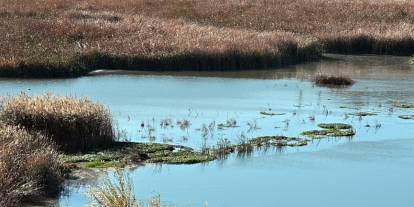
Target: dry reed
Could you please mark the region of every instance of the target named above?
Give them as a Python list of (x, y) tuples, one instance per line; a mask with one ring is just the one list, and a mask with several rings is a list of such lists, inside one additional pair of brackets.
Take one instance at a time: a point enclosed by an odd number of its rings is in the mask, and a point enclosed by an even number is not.
[(112, 118), (108, 109), (100, 104), (91, 101), (87, 99), (78, 99), (69, 97), (55, 96), (48, 94), (40, 96), (31, 97), (25, 94), (22, 94), (18, 96), (9, 98), (5, 102), (2, 110), (0, 114), (3, 121), (13, 125), (19, 125), (29, 130), (40, 131), (53, 140), (62, 151), (71, 152), (85, 151), (107, 146), (114, 141), (114, 130), (112, 124)]
[(34, 2), (27, 0), (6, 0), (0, 2), (0, 53), (0, 76), (17, 77), (67, 77), (84, 75), (96, 68), (150, 70), (231, 70), (275, 67), (319, 58), (323, 48), (325, 52), (391, 54), (405, 55), (414, 53), (414, 2), (406, 0), (392, 1), (357, 0), (353, 1), (333, 0), (317, 0), (313, 1), (301, 0), (216, 0), (206, 1), (192, 0), (176, 1), (154, 0), (126, 0), (122, 1), (106, 0), (42, 0)]
[(0, 122), (0, 206), (20, 206), (22, 202), (27, 201), (33, 197), (42, 196), (48, 196), (57, 194), (61, 188), (61, 184), (63, 180), (62, 175), (62, 169), (58, 160), (56, 151), (50, 141), (42, 135), (35, 133), (31, 133), (19, 127), (6, 125)]

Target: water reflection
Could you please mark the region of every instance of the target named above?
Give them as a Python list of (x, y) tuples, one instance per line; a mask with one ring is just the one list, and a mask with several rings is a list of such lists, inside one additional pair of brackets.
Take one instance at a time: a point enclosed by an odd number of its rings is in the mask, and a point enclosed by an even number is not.
[[(52, 92), (57, 94), (89, 97), (110, 107), (116, 121), (128, 140), (150, 142), (162, 142), (187, 145), (200, 150), (208, 146), (214, 146), (221, 140), (226, 139), (237, 145), (242, 135), (249, 139), (259, 136), (278, 135), (297, 137), (304, 131), (318, 129), (317, 124), (339, 122), (351, 124), (357, 133), (352, 139), (344, 138), (316, 139), (304, 147), (272, 148), (257, 150), (244, 154), (232, 154), (227, 158), (208, 163), (186, 166), (164, 165), (148, 165), (131, 170), (138, 198), (148, 198), (159, 193), (163, 202), (180, 206), (202, 206), (206, 200), (210, 206), (400, 206), (412, 206), (414, 201), (410, 193), (414, 190), (413, 168), (414, 154), (414, 121), (399, 119), (401, 115), (414, 114), (414, 110), (394, 107), (394, 102), (414, 103), (414, 70), (408, 66), (406, 57), (379, 56), (351, 56), (329, 55), (321, 61), (282, 69), (234, 72), (184, 72), (161, 74), (140, 72), (136, 75), (113, 75), (61, 80), (0, 80), (0, 95), (13, 95), (24, 91), (30, 94)], [(349, 88), (320, 88), (307, 81), (317, 73), (343, 74), (356, 79), (356, 84)], [(63, 206), (84, 206), (88, 200), (85, 194), (87, 186), (70, 183), (69, 195), (59, 201)], [(353, 116), (353, 113), (377, 113), (372, 116)], [(95, 182), (85, 181), (89, 185)]]

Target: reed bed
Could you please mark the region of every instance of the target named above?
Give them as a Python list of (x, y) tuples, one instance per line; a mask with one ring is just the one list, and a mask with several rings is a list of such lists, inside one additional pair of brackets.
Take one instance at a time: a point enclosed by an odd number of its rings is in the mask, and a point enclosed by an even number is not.
[(87, 99), (79, 99), (70, 97), (56, 96), (49, 94), (31, 97), (25, 94), (9, 98), (4, 103), (0, 116), (2, 120), (7, 123), (13, 125), (19, 125), (31, 131), (39, 131), (52, 139), (57, 145), (59, 149), (68, 152), (82, 152), (90, 150), (109, 146), (115, 140), (114, 130), (112, 124), (112, 118), (108, 109), (100, 104), (91, 101)]
[(16, 126), (10, 126), (0, 122), (0, 206), (21, 206), (22, 202), (28, 201), (36, 197), (50, 196), (58, 193), (61, 189), (61, 184), (63, 181), (63, 175), (61, 166), (58, 160), (58, 155), (53, 145), (46, 137), (37, 133), (32, 133)]
[(192, 0), (176, 1), (154, 0), (126, 0), (122, 1), (106, 0), (41, 0), (34, 3), (28, 0), (0, 1), (0, 46), (0, 76), (15, 77), (72, 77), (84, 75), (96, 68), (111, 69), (154, 70), (232, 70), (276, 67), (306, 61), (318, 59), (322, 52), (390, 54), (399, 55), (410, 55), (414, 53), (414, 2), (407, 0), (391, 1), (357, 0), (353, 1), (333, 0), (317, 0), (313, 1), (301, 0), (220, 0), (204, 1)]

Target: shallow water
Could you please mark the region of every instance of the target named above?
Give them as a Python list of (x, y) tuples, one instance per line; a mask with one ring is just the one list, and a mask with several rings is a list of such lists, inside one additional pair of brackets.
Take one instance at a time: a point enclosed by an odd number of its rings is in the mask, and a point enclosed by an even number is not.
[[(96, 76), (62, 80), (0, 80), (0, 95), (14, 95), (23, 91), (29, 94), (37, 94), (49, 92), (80, 97), (89, 97), (104, 104), (110, 108), (120, 129), (125, 132), (124, 138), (134, 141), (150, 141), (182, 144), (199, 149), (204, 145), (214, 146), (220, 139), (226, 138), (236, 144), (242, 136), (252, 138), (263, 135), (275, 135), (298, 136), (305, 130), (318, 129), (317, 123), (342, 122), (352, 124), (356, 131), (354, 138), (342, 138), (315, 140), (307, 146), (255, 153), (248, 157), (232, 156), (225, 160), (193, 165), (148, 165), (131, 170), (138, 198), (145, 199), (160, 193), (163, 203), (168, 205), (187, 206), (202, 206), (207, 202), (209, 206), (404, 206), (414, 206), (414, 199), (411, 195), (414, 189), (413, 168), (414, 158), (414, 120), (398, 119), (399, 115), (414, 114), (414, 109), (401, 109), (393, 106), (395, 102), (414, 103), (414, 69), (407, 64), (407, 57), (377, 56), (350, 56), (330, 55), (323, 61), (274, 70), (231, 72), (178, 72), (165, 75), (141, 72), (135, 74)], [(344, 74), (356, 80), (356, 84), (349, 88), (322, 88), (313, 86), (309, 79), (319, 73)], [(85, 193), (87, 186), (70, 185), (68, 194), (60, 199), (61, 206), (81, 206), (89, 203)], [(228, 120), (235, 120), (238, 127), (220, 130), (216, 127), (203, 137), (203, 125), (224, 123)], [(360, 117), (346, 114), (360, 111), (378, 113), (374, 116)], [(182, 130), (176, 123), (181, 120), (190, 120), (191, 126)], [(264, 116), (259, 112), (270, 111), (284, 115)], [(159, 125), (164, 120), (171, 120), (172, 125), (165, 127)], [(257, 125), (256, 129), (249, 128), (248, 123)]]

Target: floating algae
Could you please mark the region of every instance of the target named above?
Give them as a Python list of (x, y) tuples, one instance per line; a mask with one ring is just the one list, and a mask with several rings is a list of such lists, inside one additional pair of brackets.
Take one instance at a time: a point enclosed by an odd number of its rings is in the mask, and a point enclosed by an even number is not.
[(316, 139), (328, 137), (338, 137), (353, 136), (355, 135), (355, 131), (354, 131), (352, 126), (348, 124), (336, 123), (322, 123), (317, 126), (324, 129), (318, 130), (313, 130), (302, 132), (301, 135)]
[(352, 125), (341, 123), (320, 123), (322, 124), (318, 124), (318, 127), (326, 129), (352, 129)]
[(414, 108), (414, 104), (406, 103), (401, 103), (397, 104), (393, 104), (393, 106), (398, 108), (409, 109)]
[(400, 115), (399, 118), (409, 120), (414, 120), (414, 115)]
[(347, 115), (360, 116), (358, 117), (373, 116), (378, 115), (377, 113), (373, 112), (356, 112), (354, 113), (347, 113)]
[(285, 115), (285, 113), (279, 113), (269, 112), (263, 111), (259, 113), (262, 115), (270, 116), (281, 115)]
[(181, 164), (190, 164), (210, 161), (216, 158), (213, 156), (204, 154), (195, 151), (191, 148), (179, 145), (175, 145), (151, 143), (116, 142), (113, 146), (103, 151), (94, 152), (80, 155), (62, 155), (60, 158), (64, 164), (72, 168), (99, 168), (122, 167), (143, 162), (152, 163)]

